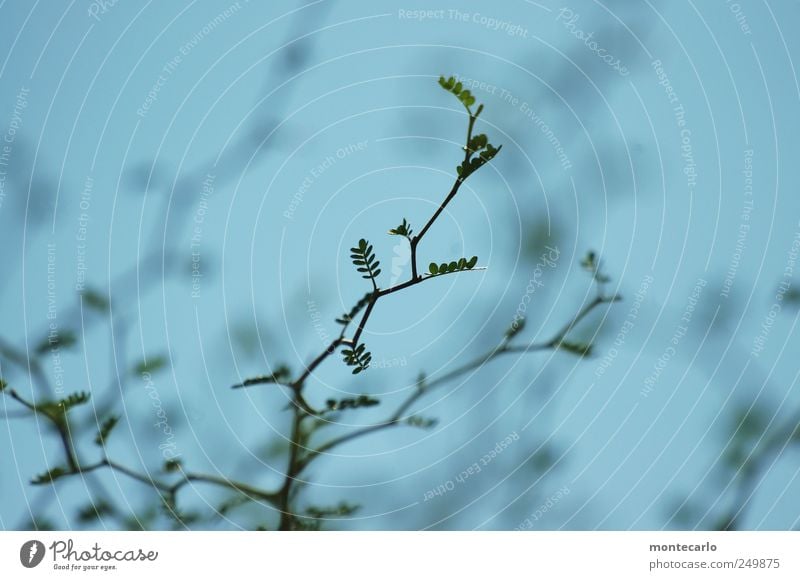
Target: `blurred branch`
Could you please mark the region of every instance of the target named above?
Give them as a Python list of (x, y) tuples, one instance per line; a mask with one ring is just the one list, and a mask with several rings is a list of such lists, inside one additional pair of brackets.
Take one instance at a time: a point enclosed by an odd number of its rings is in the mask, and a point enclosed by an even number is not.
[(390, 417), (383, 421), (357, 430), (333, 439), (308, 453), (303, 460), (299, 472), (304, 469), (316, 458), (343, 444), (402, 423), (405, 415), (414, 404), (418, 400), (433, 389), (474, 370), (478, 369), (495, 359), (507, 354), (516, 353), (529, 353), (546, 350), (558, 349), (565, 341), (568, 333), (588, 314), (601, 305), (615, 302), (621, 299), (619, 295), (607, 296), (603, 295), (597, 297), (587, 304), (560, 330), (550, 340), (543, 342), (534, 342), (522, 345), (511, 344), (512, 336), (507, 336), (494, 348), (459, 367), (431, 381), (420, 380), (415, 391), (402, 403)]

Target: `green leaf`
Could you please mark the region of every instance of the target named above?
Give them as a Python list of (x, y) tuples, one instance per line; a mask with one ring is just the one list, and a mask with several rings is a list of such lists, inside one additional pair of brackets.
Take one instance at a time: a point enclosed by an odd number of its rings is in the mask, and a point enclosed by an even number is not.
[(249, 378), (238, 384), (232, 386), (233, 389), (248, 387), (261, 384), (278, 383), (282, 383), (290, 377), (291, 370), (285, 365), (279, 365), (273, 373), (268, 375), (263, 375)]
[(89, 401), (91, 394), (88, 392), (82, 391), (80, 392), (71, 394), (67, 397), (59, 402), (63, 408), (69, 409), (75, 406), (83, 404)]
[(84, 404), (90, 400), (90, 393), (83, 391), (82, 392), (74, 393), (63, 399), (55, 401), (49, 401), (35, 405), (35, 411), (44, 414), (47, 418), (60, 427), (64, 426), (66, 417), (69, 410), (76, 406)]
[(182, 462), (178, 459), (172, 459), (164, 462), (163, 468), (164, 472), (168, 473), (172, 473), (179, 472), (182, 468)]
[(758, 406), (751, 407), (742, 407), (734, 412), (733, 431), (737, 436), (747, 440), (760, 439), (765, 433), (770, 421), (770, 415)]
[(344, 362), (349, 366), (355, 367), (351, 374), (358, 374), (370, 366), (372, 356), (370, 352), (366, 351), (365, 344), (362, 343), (351, 349), (343, 349), (342, 352)]
[(8, 384), (6, 381), (1, 378), (0, 379), (0, 392), (4, 391), (7, 388)]
[(339, 324), (346, 325), (350, 323), (353, 319), (369, 302), (373, 296), (373, 292), (367, 292), (356, 304), (349, 312), (344, 314), (340, 317), (334, 320)]
[(443, 76), (440, 76), (439, 81), (440, 86), (457, 97), (468, 110), (475, 102), (475, 98), (468, 89), (464, 89), (463, 84), (459, 82), (452, 76), (445, 80)]
[(304, 517), (295, 519), (294, 528), (300, 531), (317, 531), (321, 529), (326, 520), (338, 517), (350, 516), (360, 509), (360, 505), (356, 504), (351, 504), (344, 502), (340, 502), (338, 506), (324, 507), (310, 506), (306, 508)]
[(510, 340), (524, 329), (526, 320), (524, 317), (516, 318), (515, 319), (508, 328), (505, 333), (506, 340)]
[(438, 420), (433, 418), (428, 418), (416, 415), (413, 415), (408, 417), (405, 421), (408, 425), (420, 428), (426, 429), (434, 427), (438, 422)]
[(602, 263), (594, 251), (588, 251), (585, 257), (580, 263), (581, 267), (588, 271), (593, 277), (598, 284), (608, 283), (610, 281), (610, 277), (604, 274), (601, 270)]
[(442, 263), (437, 265), (435, 262), (431, 262), (429, 266), (429, 272), (433, 275), (438, 275), (470, 269), (474, 267), (477, 262), (477, 256), (473, 256), (470, 260), (462, 257), (456, 261), (452, 261), (448, 263)]
[(591, 354), (592, 348), (590, 344), (579, 343), (575, 343), (564, 340), (557, 344), (557, 348), (565, 350), (579, 356), (588, 356)]
[(226, 515), (236, 508), (254, 501), (254, 498), (243, 493), (238, 493), (217, 506), (216, 512), (221, 515)]
[(113, 514), (114, 511), (112, 506), (108, 503), (102, 500), (89, 504), (79, 510), (77, 516), (78, 520), (84, 523), (92, 522), (101, 518), (106, 515)]
[(73, 346), (77, 343), (77, 338), (73, 332), (66, 330), (65, 331), (55, 332), (50, 335), (39, 343), (35, 349), (37, 354), (41, 355), (53, 349), (58, 349), (60, 348), (67, 349)]
[(319, 508), (319, 507), (309, 506), (306, 511), (307, 515), (312, 518), (319, 519), (337, 516), (346, 516), (351, 515), (361, 508), (358, 504), (349, 504), (343, 501), (336, 506)]
[(119, 420), (119, 416), (113, 415), (107, 418), (100, 426), (97, 434), (94, 441), (96, 445), (101, 446), (105, 445), (106, 440), (110, 433), (114, 428), (117, 424)]
[(337, 411), (349, 409), (354, 409), (364, 407), (371, 407), (381, 404), (378, 399), (365, 395), (360, 395), (355, 398), (345, 398), (340, 400), (328, 399), (325, 403), (329, 411)]
[(444, 89), (452, 92), (456, 82), (455, 77), (451, 76), (446, 80), (444, 76), (440, 76), (439, 83)]
[(93, 309), (100, 311), (106, 311), (109, 307), (109, 303), (107, 299), (97, 291), (91, 289), (87, 289), (80, 294), (85, 305)]
[(488, 137), (484, 134), (480, 134), (473, 136), (468, 145), (470, 151), (475, 152), (479, 151), (486, 147), (488, 143)]
[(395, 228), (390, 229), (388, 232), (391, 235), (396, 235), (403, 236), (409, 238), (412, 234), (412, 229), (406, 219), (404, 218), (401, 224)]
[(375, 257), (372, 246), (364, 238), (360, 239), (357, 247), (351, 248), (351, 258), (359, 273), (362, 273), (362, 278), (373, 280), (379, 275), (381, 271), (379, 267), (380, 263)]
[(157, 372), (165, 367), (168, 361), (167, 357), (163, 355), (150, 356), (147, 360), (142, 360), (135, 366), (134, 370), (136, 374), (153, 373)]
[(485, 150), (480, 153), (481, 166), (482, 165), (494, 158), (500, 150), (502, 146), (495, 148), (491, 144), (487, 144)]
[(34, 516), (20, 528), (22, 529), (41, 531), (56, 531), (60, 528), (51, 520), (40, 516)]
[(63, 467), (55, 467), (44, 473), (36, 476), (31, 480), (31, 485), (43, 485), (52, 483), (59, 478), (64, 476), (70, 473), (70, 471)]
[(583, 268), (593, 272), (596, 270), (597, 266), (596, 253), (593, 251), (588, 251), (586, 255), (582, 260), (580, 264)]

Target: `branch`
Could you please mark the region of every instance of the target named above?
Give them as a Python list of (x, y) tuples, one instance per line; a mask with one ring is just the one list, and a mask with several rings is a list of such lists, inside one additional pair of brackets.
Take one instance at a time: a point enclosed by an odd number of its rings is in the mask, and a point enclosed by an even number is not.
[(149, 486), (173, 496), (182, 488), (192, 482), (201, 482), (231, 489), (253, 498), (260, 499), (276, 505), (278, 501), (279, 492), (269, 492), (245, 483), (218, 476), (181, 471), (182, 477), (172, 485), (154, 478), (148, 473), (140, 473), (108, 458), (105, 458), (96, 463), (83, 466), (78, 466), (74, 469), (60, 474), (58, 478), (90, 473), (104, 468), (108, 468)]
[(481, 367), (485, 364), (505, 354), (516, 353), (529, 353), (539, 351), (556, 349), (563, 343), (568, 333), (584, 318), (593, 310), (603, 304), (612, 303), (622, 299), (618, 294), (610, 296), (599, 296), (587, 304), (558, 331), (550, 340), (543, 342), (533, 342), (526, 345), (510, 345), (507, 338), (500, 342), (497, 346), (459, 367), (425, 384), (421, 383), (418, 389), (405, 400), (387, 420), (364, 427), (330, 440), (305, 456), (297, 473), (301, 472), (317, 457), (343, 444), (401, 423), (405, 414), (415, 402), (432, 389)]
[(290, 530), (294, 528), (294, 516), (290, 510), (290, 506), (292, 486), (301, 469), (301, 464), (299, 460), (302, 432), (302, 423), (305, 416), (296, 408), (293, 416), (291, 433), (289, 458), (287, 464), (287, 472), (282, 486), (278, 493), (276, 506), (280, 513), (279, 530)]
[[(418, 279), (417, 258), (416, 254), (418, 245), (424, 236), (441, 214), (445, 208), (456, 195), (460, 187), (469, 175), (460, 174), (454, 182), (449, 193), (419, 233), (410, 240), (412, 272), (412, 280)], [(474, 124), (481, 109), (477, 113), (473, 115), (467, 106), (469, 118), (465, 150), (464, 164), (468, 165), (470, 161), (472, 154), (469, 144), (472, 139), (472, 135)]]

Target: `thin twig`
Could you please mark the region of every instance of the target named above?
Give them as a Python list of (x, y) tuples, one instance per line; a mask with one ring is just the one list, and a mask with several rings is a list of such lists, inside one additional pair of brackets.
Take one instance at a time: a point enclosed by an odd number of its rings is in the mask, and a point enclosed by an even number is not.
[(564, 341), (567, 335), (583, 318), (600, 305), (615, 302), (621, 299), (618, 295), (608, 297), (600, 296), (586, 305), (548, 341), (530, 343), (526, 345), (510, 345), (506, 339), (492, 349), (459, 367), (431, 381), (420, 385), (395, 411), (389, 418), (381, 422), (361, 428), (333, 439), (311, 451), (303, 458), (301, 466), (297, 473), (301, 472), (317, 457), (343, 444), (401, 423), (405, 414), (415, 402), (432, 389), (476, 369), (505, 354), (518, 353), (529, 353), (538, 351), (555, 349)]

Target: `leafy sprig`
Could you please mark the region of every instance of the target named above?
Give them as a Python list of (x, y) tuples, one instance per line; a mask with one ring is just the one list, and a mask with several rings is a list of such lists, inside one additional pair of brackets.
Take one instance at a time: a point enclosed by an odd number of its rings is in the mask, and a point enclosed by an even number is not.
[[(546, 343), (510, 344), (522, 329), (524, 319), (509, 332), (500, 344), (485, 354), (432, 380), (420, 376), (416, 388), (387, 419), (376, 424), (368, 425), (321, 443), (312, 440), (313, 426), (328, 421), (324, 413), (376, 406), (380, 401), (368, 395), (328, 400), (326, 410), (316, 411), (304, 400), (305, 381), (319, 364), (341, 348), (345, 363), (357, 374), (369, 367), (372, 355), (359, 340), (369, 317), (380, 298), (415, 285), (437, 275), (474, 269), (477, 256), (429, 265), (429, 275), (418, 276), (416, 254), (420, 241), (458, 192), (466, 178), (494, 158), (501, 148), (492, 146), (486, 134), (473, 135), (473, 128), (483, 108), (469, 91), (452, 77), (439, 81), (443, 88), (457, 97), (469, 114), (469, 124), (463, 150), (465, 157), (457, 169), (458, 175), (450, 191), (430, 218), (416, 235), (406, 219), (387, 233), (407, 238), (411, 246), (412, 275), (409, 280), (382, 290), (378, 290), (377, 279), (381, 272), (379, 263), (368, 240), (362, 239), (351, 251), (351, 258), (362, 277), (371, 281), (373, 287), (352, 308), (337, 320), (344, 327), (338, 336), (291, 381), (289, 368), (280, 366), (271, 374), (248, 379), (236, 387), (276, 382), (291, 389), (295, 406), (288, 448), (289, 455), (284, 482), (277, 490), (268, 491), (215, 475), (204, 475), (184, 470), (179, 459), (164, 463), (164, 472), (174, 483), (154, 478), (150, 473), (141, 473), (112, 461), (107, 457), (94, 464), (82, 463), (68, 442), (69, 426), (65, 418), (69, 409), (88, 400), (88, 394), (79, 393), (60, 401), (35, 405), (22, 400), (15, 393), (11, 395), (35, 412), (42, 413), (53, 420), (62, 435), (67, 453), (67, 466), (54, 468), (37, 478), (38, 483), (50, 483), (61, 477), (107, 468), (153, 487), (164, 501), (164, 508), (179, 526), (195, 521), (196, 515), (182, 511), (176, 503), (176, 493), (184, 486), (193, 482), (202, 482), (227, 488), (237, 493), (230, 505), (241, 505), (254, 499), (263, 500), (274, 506), (281, 515), (278, 527), (282, 529), (296, 529), (330, 517), (351, 515), (355, 507), (347, 505), (309, 509), (305, 513), (292, 508), (302, 479), (298, 477), (313, 459), (344, 443), (395, 425), (432, 428), (437, 420), (413, 414), (413, 404), (429, 390), (475, 369), (503, 354), (559, 348), (583, 355), (588, 354), (590, 346), (566, 340), (567, 332), (594, 308), (617, 299), (599, 292), (597, 299), (584, 307), (562, 330)], [(102, 446), (119, 419), (112, 415), (99, 426), (95, 442)], [(165, 366), (167, 358), (148, 358), (149, 365), (136, 370), (142, 372), (153, 372)], [(599, 286), (607, 280), (593, 264), (587, 264)], [(345, 335), (350, 323), (361, 314), (358, 327), (351, 338)], [(96, 299), (98, 311), (106, 309), (107, 303)], [(103, 507), (94, 514), (87, 512), (87, 519), (106, 511)]]
[(345, 364), (355, 367), (352, 372), (354, 374), (358, 374), (369, 367), (372, 357), (371, 352), (367, 351), (364, 343), (360, 343), (350, 349), (343, 349), (342, 352)]
[(73, 408), (88, 402), (91, 396), (89, 392), (82, 391), (73, 393), (62, 399), (53, 401), (48, 401), (33, 405), (33, 410), (44, 415), (57, 425), (61, 425), (65, 422), (67, 413)]
[(376, 258), (372, 247), (365, 238), (359, 240), (357, 247), (350, 248), (352, 262), (357, 267), (357, 271), (362, 274), (362, 278), (371, 280), (375, 289), (377, 289), (376, 277), (382, 272), (379, 267), (380, 263)]
[(51, 469), (46, 472), (36, 476), (31, 480), (31, 484), (36, 485), (44, 485), (53, 483), (56, 480), (70, 473), (70, 469), (59, 466)]
[(326, 402), (327, 409), (330, 411), (339, 411), (348, 409), (352, 409), (376, 406), (380, 404), (379, 400), (373, 397), (366, 395), (359, 395), (358, 397), (352, 398), (345, 398), (340, 400), (332, 399), (328, 399)]
[(373, 292), (368, 292), (352, 307), (350, 311), (335, 319), (336, 322), (345, 326), (349, 324), (355, 317), (373, 298)]
[(429, 429), (434, 427), (438, 424), (438, 420), (434, 418), (425, 417), (417, 415), (412, 415), (405, 419), (405, 422), (407, 425), (423, 429)]
[(249, 378), (238, 384), (233, 386), (234, 389), (248, 387), (261, 384), (268, 384), (270, 383), (281, 384), (289, 379), (291, 372), (289, 368), (284, 365), (279, 365), (273, 373)]
[(481, 151), (477, 157), (472, 157), (468, 160), (464, 160), (457, 168), (457, 172), (458, 176), (464, 179), (479, 169), (494, 158), (502, 147), (502, 145), (496, 148), (492, 144), (487, 144), (485, 148)]
[(35, 348), (36, 355), (42, 355), (52, 350), (63, 349), (67, 349), (77, 344), (78, 340), (77, 336), (72, 331), (64, 330), (44, 338)]
[(461, 82), (459, 82), (452, 76), (446, 79), (442, 76), (439, 80), (439, 84), (446, 90), (456, 96), (470, 115), (467, 142), (464, 147), (465, 157), (461, 164), (456, 168), (459, 179), (464, 180), (494, 158), (503, 146), (494, 147), (489, 141), (488, 136), (482, 133), (472, 136), (473, 125), (483, 109), (483, 105), (479, 105), (477, 109), (473, 114), (471, 107), (475, 102), (475, 98), (468, 89), (464, 88)]
[[(439, 81), (441, 87), (455, 95), (462, 103), (467, 110), (471, 112), (471, 107), (476, 101), (476, 100), (469, 90), (464, 88), (461, 82), (457, 81), (455, 77), (451, 76), (445, 80), (445, 76), (440, 76)], [(482, 111), (482, 105), (480, 105), (476, 115)]]
[(99, 429), (94, 441), (97, 446), (104, 446), (109, 435), (119, 421), (119, 416), (111, 415), (100, 425)]
[(413, 231), (409, 223), (403, 217), (402, 223), (398, 226), (389, 230), (388, 233), (390, 235), (402, 236), (410, 239), (413, 233)]
[(433, 262), (429, 263), (429, 273), (433, 276), (460, 271), (473, 269), (477, 263), (478, 257), (474, 256), (468, 260), (462, 257), (457, 261), (452, 261), (448, 263), (444, 262), (440, 264)]

